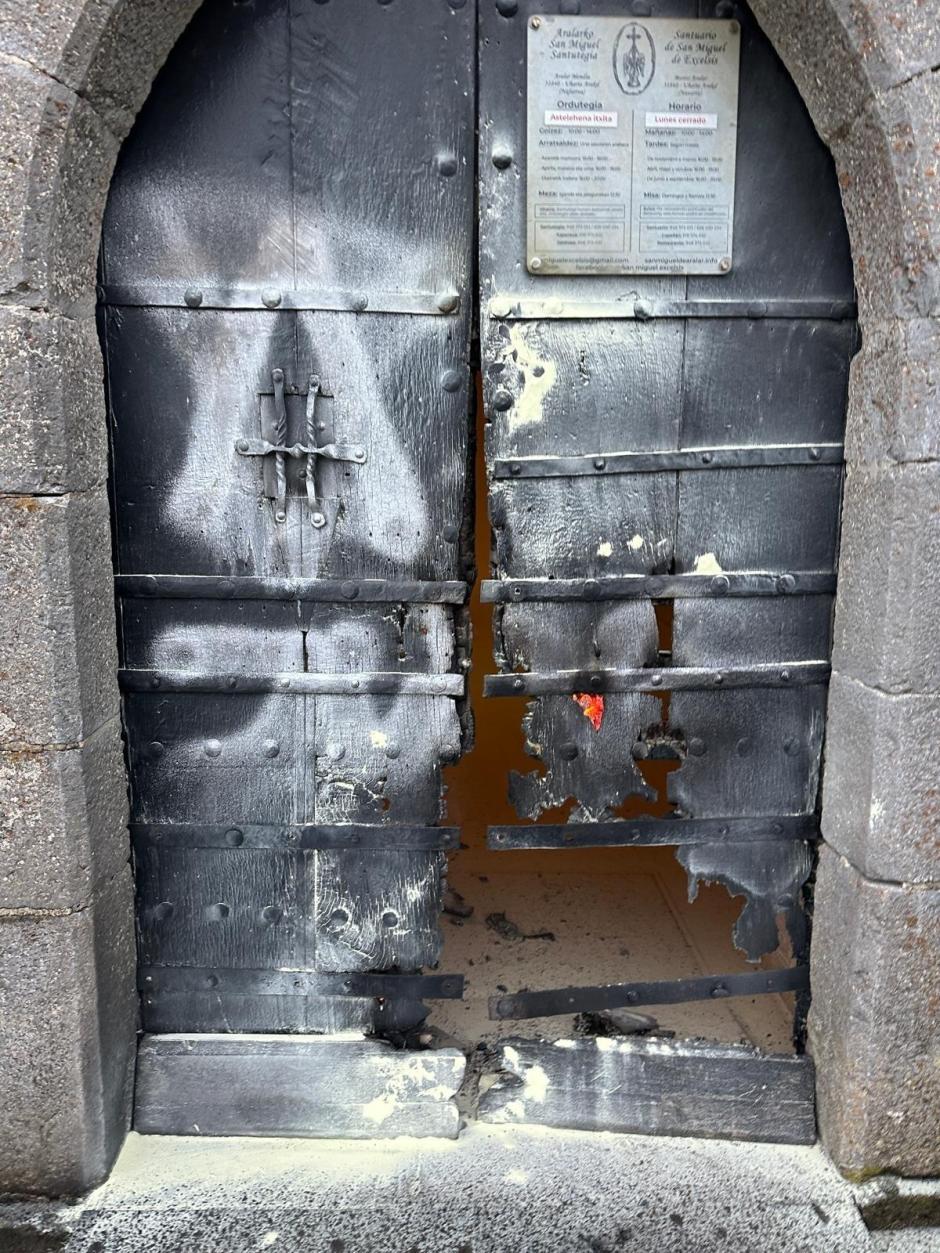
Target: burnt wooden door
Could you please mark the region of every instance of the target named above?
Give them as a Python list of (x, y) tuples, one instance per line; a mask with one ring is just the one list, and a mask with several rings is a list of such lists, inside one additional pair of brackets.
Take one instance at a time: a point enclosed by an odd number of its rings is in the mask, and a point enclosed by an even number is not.
[(414, 974), (437, 963), (442, 874), (455, 831), (441, 827), (440, 766), (461, 754), (463, 678), (458, 621), (465, 595), (473, 176), (475, 17), (473, 6), (440, 0), (324, 4), (306, 0), (207, 0), (175, 50), (122, 153), (107, 209), (101, 264), (101, 323), (108, 375), (124, 713), (130, 767), (143, 1025), (149, 1031), (295, 1031), (407, 1026), (421, 1018), (420, 997), (460, 995), (460, 977)]
[[(834, 168), (787, 73), (744, 5), (693, 0), (586, 0), (557, 4), (480, 4), (480, 262), (481, 350), (487, 425), (487, 467), (496, 577), (484, 585), (484, 599), (494, 603), (497, 674), (487, 681), (489, 696), (530, 696), (524, 734), (536, 766), (510, 779), (510, 794), (523, 820), (567, 806), (564, 822), (492, 829), (489, 844), (499, 849), (676, 844), (693, 896), (699, 882), (720, 882), (745, 899), (734, 940), (753, 962), (778, 947), (778, 915), (788, 923), (798, 965), (766, 973), (693, 979), (678, 985), (550, 990), (493, 998), (492, 1015), (507, 1018), (806, 986), (804, 886), (812, 867), (836, 566), (848, 366), (856, 341), (850, 254)], [(521, 106), (529, 39), (578, 39), (590, 56), (590, 32), (580, 37), (579, 22), (618, 15), (642, 46), (648, 16), (703, 20), (741, 40), (733, 256), (717, 274), (549, 275), (526, 251), (526, 109)], [(652, 799), (640, 767), (648, 756), (670, 756), (669, 817), (638, 817), (637, 802)], [(620, 109), (642, 108), (642, 95), (623, 94)]]

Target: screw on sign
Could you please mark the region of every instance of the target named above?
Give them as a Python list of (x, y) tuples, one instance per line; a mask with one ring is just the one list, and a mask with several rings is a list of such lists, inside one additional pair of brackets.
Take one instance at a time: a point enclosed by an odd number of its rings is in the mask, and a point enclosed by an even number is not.
[(583, 693), (576, 693), (572, 697), (582, 710), (583, 714), (590, 722), (595, 732), (600, 731), (603, 720), (605, 707), (604, 695)]

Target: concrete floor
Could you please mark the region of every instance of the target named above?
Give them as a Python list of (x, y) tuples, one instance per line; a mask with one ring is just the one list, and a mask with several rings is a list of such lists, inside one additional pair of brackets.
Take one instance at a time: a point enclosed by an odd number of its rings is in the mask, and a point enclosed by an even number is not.
[(456, 1141), (348, 1142), (130, 1137), (110, 1181), (82, 1201), (70, 1205), (30, 1204), (0, 1206), (0, 1253), (242, 1253), (243, 1249), (285, 1253), (564, 1253), (568, 1250), (711, 1253), (725, 1248), (740, 1253), (858, 1253), (878, 1249), (907, 1253), (940, 1249), (937, 1228), (868, 1234), (852, 1190), (818, 1149), (553, 1131), (532, 1127), (504, 1128), (472, 1126)]

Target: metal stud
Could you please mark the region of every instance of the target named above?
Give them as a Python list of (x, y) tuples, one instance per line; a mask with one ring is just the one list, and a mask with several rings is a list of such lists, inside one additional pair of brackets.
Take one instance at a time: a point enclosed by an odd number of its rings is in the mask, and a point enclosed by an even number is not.
[(496, 0), (496, 10), (502, 16), (508, 18), (514, 16), (518, 10), (518, 0)]
[(663, 676), (659, 673), (654, 673), (651, 677), (651, 682), (653, 686), (661, 686), (663, 681)]
[(509, 467), (511, 475), (518, 476), (521, 472), (522, 468), (521, 464), (517, 462), (512, 462)]
[(276, 906), (267, 906), (261, 912), (261, 916), (263, 921), (268, 924), (276, 924), (280, 919), (282, 915), (282, 910)]
[(689, 740), (687, 748), (689, 754), (693, 756), (701, 756), (705, 754), (706, 750), (705, 741), (698, 737), (694, 737)]
[(226, 842), (233, 847), (239, 847), (244, 844), (245, 837), (243, 831), (237, 828), (232, 828), (225, 832)]
[(437, 157), (436, 163), (438, 172), (442, 177), (452, 177), (456, 174), (458, 167), (458, 162), (456, 157), (452, 154), (442, 154)]
[(161, 922), (166, 921), (174, 914), (174, 905), (168, 901), (163, 901), (156, 905), (153, 912), (156, 920)]
[(568, 741), (559, 745), (559, 754), (564, 761), (572, 761), (580, 754), (577, 745), (573, 742)]
[(719, 262), (718, 268), (721, 273), (726, 273), (730, 271), (732, 264), (731, 258), (727, 257), (723, 257)]
[(650, 17), (652, 13), (652, 6), (648, 0), (633, 0), (631, 7), (631, 11), (634, 16)]
[(319, 529), (325, 526), (327, 520), (323, 512), (315, 511), (310, 516), (311, 525), (316, 528)]
[(795, 756), (799, 750), (799, 741), (794, 737), (788, 737), (783, 744), (783, 751), (788, 756)]
[(210, 989), (218, 988), (220, 981), (218, 976), (214, 974), (209, 974), (205, 980), (205, 986)]
[(606, 459), (602, 458), (596, 458), (593, 463), (594, 469), (597, 471), (603, 471), (606, 467)]
[(398, 925), (399, 920), (397, 914), (389, 910), (383, 913), (381, 920), (384, 927), (391, 929)]
[(149, 754), (152, 758), (157, 759), (161, 758), (165, 752), (165, 746), (160, 741), (154, 741), (149, 744)]
[(340, 761), (345, 755), (345, 746), (337, 742), (329, 742), (326, 748), (326, 754), (329, 759), (333, 761)]
[(638, 300), (634, 302), (633, 309), (634, 318), (641, 321), (651, 319), (653, 314), (652, 306), (649, 302), (642, 300)]
[(188, 289), (184, 295), (184, 300), (186, 305), (191, 308), (197, 308), (201, 306), (203, 299), (203, 293), (195, 289)]
[(716, 999), (728, 997), (730, 994), (727, 988), (724, 984), (718, 983), (711, 990), (711, 996)]
[(336, 925), (343, 925), (349, 921), (349, 916), (348, 912), (341, 908), (337, 908), (330, 915), (330, 922)]
[(525, 684), (523, 679), (518, 678), (513, 681), (513, 686), (515, 690), (520, 691), (524, 690)]
[(441, 313), (448, 314), (456, 312), (460, 305), (460, 294), (453, 290), (440, 292), (436, 299), (436, 306)]
[(352, 298), (351, 303), (353, 311), (358, 312), (363, 312), (367, 310), (369, 302), (368, 298), (365, 294), (359, 293)]
[(512, 305), (510, 300), (501, 297), (492, 299), (489, 306), (491, 316), (496, 319), (504, 319), (508, 317), (512, 310)]
[(262, 293), (262, 302), (268, 309), (275, 309), (281, 304), (282, 296), (279, 291), (272, 289), (265, 289)]
[(359, 593), (359, 587), (357, 583), (351, 580), (347, 580), (341, 584), (341, 593), (345, 599), (355, 599)]
[(821, 454), (819, 449), (814, 447), (809, 450), (809, 457), (811, 461), (819, 461)]
[(459, 536), (459, 528), (455, 525), (451, 523), (444, 525), (441, 534), (443, 540), (448, 543), (455, 543)]
[(713, 592), (719, 595), (727, 593), (730, 589), (730, 581), (728, 577), (724, 575), (719, 575), (712, 578), (710, 586)]
[(782, 682), (786, 683), (790, 681), (791, 675), (790, 671), (787, 669), (783, 669), (780, 673), (780, 678)]
[(224, 902), (218, 902), (206, 907), (205, 912), (206, 918), (210, 921), (224, 921), (230, 914), (231, 910), (229, 905)]
[(531, 29), (537, 30), (541, 28), (541, 17), (533, 17), (530, 22)]
[(466, 0), (448, 0), (450, 7), (456, 11), (464, 8), (466, 4)]
[(796, 584), (795, 578), (791, 574), (786, 574), (780, 576), (777, 580), (777, 587), (780, 592), (785, 594), (793, 591)]
[(451, 393), (455, 393), (460, 390), (463, 377), (460, 371), (453, 369), (447, 369), (442, 374), (440, 378), (440, 385), (445, 392)]
[(513, 404), (513, 397), (511, 393), (502, 389), (496, 392), (493, 399), (493, 409), (499, 412), (504, 412), (510, 409)]
[(401, 750), (400, 745), (395, 741), (389, 741), (385, 747), (385, 755), (388, 759), (395, 760), (400, 756)]
[(205, 755), (210, 758), (216, 758), (220, 756), (222, 751), (222, 747), (221, 742), (215, 739), (211, 739), (206, 741), (204, 748)]
[(559, 8), (560, 13), (564, 15), (578, 15), (581, 11), (581, 7), (580, 0), (561, 0)]
[(701, 459), (702, 463), (706, 465), (711, 464), (713, 460), (713, 453), (707, 452), (701, 455)]
[(513, 159), (511, 151), (503, 145), (494, 147), (491, 156), (492, 163), (497, 170), (505, 170), (511, 167)]
[(275, 758), (279, 755), (280, 749), (278, 742), (270, 739), (263, 742), (263, 753), (266, 758), (271, 759)]
[(736, 752), (738, 756), (743, 757), (748, 756), (751, 750), (751, 740), (747, 737), (741, 737), (736, 744)]
[(594, 675), (590, 677), (589, 685), (593, 691), (597, 691), (601, 689), (603, 685), (603, 678), (599, 675)]

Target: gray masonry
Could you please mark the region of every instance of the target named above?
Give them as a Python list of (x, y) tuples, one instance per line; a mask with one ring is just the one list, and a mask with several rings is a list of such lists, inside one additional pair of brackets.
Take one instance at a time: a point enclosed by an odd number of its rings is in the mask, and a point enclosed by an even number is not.
[[(120, 748), (106, 499), (102, 365), (93, 323), (95, 261), (104, 200), (117, 151), (157, 70), (196, 6), (195, 0), (0, 0), (0, 413), (0, 526), (4, 577), (0, 624), (0, 1094), (5, 1134), (0, 1141), (0, 1190), (51, 1194), (80, 1192), (105, 1177), (124, 1133), (135, 1033), (131, 889), (124, 829), (125, 786)], [(940, 153), (940, 7), (937, 0), (755, 0), (754, 9), (787, 65), (837, 163), (853, 247), (864, 343), (853, 372), (849, 419), (849, 463), (822, 829), (829, 844), (819, 874), (813, 959), (816, 998), (810, 1031), (819, 1074), (820, 1122), (827, 1148), (847, 1173), (940, 1174), (940, 1106), (936, 1021), (940, 999), (940, 800), (937, 739), (940, 692), (940, 334)]]

